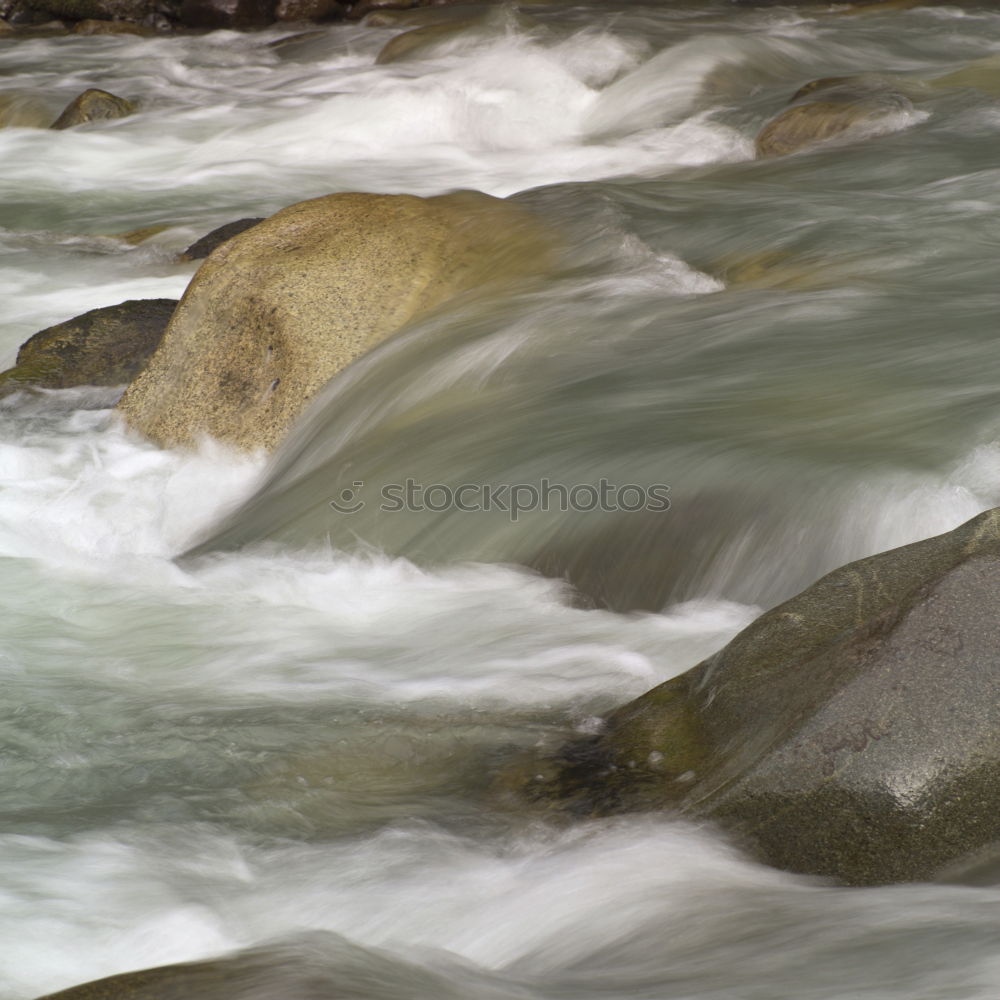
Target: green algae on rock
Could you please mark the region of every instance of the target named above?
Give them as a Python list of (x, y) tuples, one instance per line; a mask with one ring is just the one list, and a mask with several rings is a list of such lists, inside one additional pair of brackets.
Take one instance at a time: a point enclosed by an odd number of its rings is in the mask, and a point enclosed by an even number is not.
[(611, 714), (602, 734), (573, 742), (523, 780), (524, 795), (578, 815), (666, 809), (716, 822), (769, 863), (794, 871), (829, 876), (850, 884), (880, 884), (934, 878), (947, 869), (954, 873), (1000, 846), (1000, 621), (995, 612), (1000, 593), (1000, 511), (998, 507), (945, 534), (848, 564), (755, 621), (716, 655)]
[(330, 195), (292, 205), (219, 246), (196, 273), (147, 369), (128, 388), (119, 406), (129, 424), (165, 446), (193, 445), (202, 435), (211, 435), (243, 449), (274, 448), (303, 407), (330, 378), (378, 342), (456, 294), (480, 288), (495, 289), (505, 281), (540, 272), (547, 263), (552, 244), (548, 234), (531, 213), (511, 203), (476, 192), (466, 191), (430, 198), (352, 193)]

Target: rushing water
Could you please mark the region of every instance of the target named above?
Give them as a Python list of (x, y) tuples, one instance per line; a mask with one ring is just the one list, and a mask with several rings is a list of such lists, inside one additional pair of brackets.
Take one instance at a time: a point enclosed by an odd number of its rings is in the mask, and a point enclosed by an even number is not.
[[(110, 411), (115, 392), (85, 389), (0, 401), (0, 674), (0, 998), (18, 1000), (115, 972), (279, 942), (295, 968), (314, 967), (335, 995), (363, 998), (699, 998), (703, 1000), (994, 998), (1000, 985), (1000, 892), (935, 884), (850, 891), (759, 867), (713, 831), (650, 816), (556, 828), (498, 805), (489, 787), (512, 753), (596, 725), (600, 713), (696, 663), (766, 607), (848, 559), (947, 529), (1000, 499), (1000, 363), (996, 349), (1000, 14), (969, 7), (848, 16), (707, 2), (670, 6), (531, 7), (520, 20), (501, 10), (419, 59), (375, 65), (392, 29), (347, 25), (274, 46), (288, 31), (178, 38), (82, 37), (0, 40), (0, 93), (31, 96), (54, 115), (85, 86), (100, 86), (142, 102), (134, 118), (70, 131), (0, 130), (0, 362), (38, 328), (123, 298), (179, 296), (194, 269), (175, 253), (217, 224), (339, 189), (431, 194), (466, 186), (517, 199), (543, 215), (566, 249), (560, 270), (487, 307), (446, 310), (379, 348), (329, 386), (269, 465), (206, 442), (198, 453), (162, 452), (125, 430)], [(806, 80), (873, 70), (898, 76), (915, 101), (883, 135), (771, 161), (753, 161), (753, 134)], [(672, 507), (664, 514), (383, 512), (380, 490), (410, 478), (419, 483), (669, 484)], [(657, 613), (589, 609), (566, 585), (517, 566), (561, 568), (579, 554), (592, 601)], [(363, 509), (339, 516), (328, 503), (357, 484)], [(113, 236), (143, 226), (167, 227), (136, 248)], [(291, 980), (274, 995), (306, 997)]]

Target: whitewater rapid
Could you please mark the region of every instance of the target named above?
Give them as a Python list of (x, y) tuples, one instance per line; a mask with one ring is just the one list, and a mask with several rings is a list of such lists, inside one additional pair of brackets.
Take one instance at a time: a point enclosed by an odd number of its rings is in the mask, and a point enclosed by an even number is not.
[[(135, 117), (78, 130), (0, 129), (0, 363), (41, 327), (126, 298), (180, 297), (196, 267), (176, 255), (215, 225), (342, 189), (433, 194), (466, 186), (515, 199), (538, 213), (569, 245), (563, 273), (484, 312), (436, 316), (379, 349), (330, 386), (275, 457), (237, 455), (209, 441), (190, 453), (159, 450), (120, 423), (113, 390), (80, 389), (0, 399), (0, 996), (24, 1000), (103, 975), (281, 941), (360, 998), (811, 1000), (993, 1000), (999, 982), (997, 889), (926, 885), (850, 891), (760, 867), (717, 832), (659, 816), (562, 826), (510, 809), (494, 784), (513, 757), (598, 728), (603, 713), (709, 656), (765, 607), (847, 560), (948, 529), (1000, 501), (1000, 376), (995, 357), (996, 110), (989, 95), (967, 88), (935, 91), (888, 136), (770, 162), (753, 162), (753, 133), (808, 78), (870, 70), (929, 80), (1000, 52), (1000, 16), (945, 7), (854, 19), (709, 3), (667, 9), (637, 5), (526, 8), (534, 26), (495, 12), (480, 32), (446, 42), (421, 59), (375, 65), (394, 29), (337, 24), (278, 46), (289, 30), (143, 39), (120, 37), (0, 40), (0, 93), (27, 93), (55, 114), (84, 87), (100, 86), (140, 103)], [(671, 485), (676, 553), (655, 565), (676, 580), (669, 605), (624, 615), (589, 607), (564, 583), (524, 568), (547, 540), (573, 547), (592, 538), (592, 522), (431, 517), (335, 517), (328, 500), (357, 479), (372, 489), (411, 473), (442, 483), (643, 477)], [(620, 560), (638, 571), (645, 535)], [(144, 226), (159, 230), (135, 246), (121, 236)]]

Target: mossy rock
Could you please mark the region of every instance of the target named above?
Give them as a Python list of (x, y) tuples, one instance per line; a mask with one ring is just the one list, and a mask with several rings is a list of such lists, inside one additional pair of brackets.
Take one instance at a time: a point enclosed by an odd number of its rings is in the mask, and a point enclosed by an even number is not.
[(764, 126), (755, 138), (755, 151), (758, 158), (781, 156), (812, 147), (834, 138), (876, 134), (885, 130), (886, 123), (895, 115), (913, 110), (912, 101), (900, 91), (886, 84), (876, 76), (862, 77), (826, 78), (806, 83), (792, 98), (793, 103)]
[(96, 309), (37, 333), (21, 346), (14, 367), (0, 374), (0, 395), (25, 387), (59, 389), (82, 385), (114, 386), (127, 384), (141, 371), (159, 343), (178, 301), (171, 299), (130, 300), (113, 306)]
[(934, 878), (1000, 853), (1000, 622), (1000, 510), (978, 516), (954, 531), (844, 566), (755, 621), (716, 655), (611, 714), (601, 735), (571, 742), (552, 758), (524, 770), (523, 795), (574, 815), (600, 815), (633, 810), (665, 810), (718, 823), (769, 864), (799, 872), (825, 875), (850, 884), (880, 884)]
[(92, 88), (83, 92), (69, 104), (51, 126), (52, 129), (61, 130), (96, 121), (113, 120), (126, 117), (135, 112), (135, 106), (132, 102), (97, 88)]
[(150, 365), (128, 388), (119, 406), (130, 425), (166, 446), (192, 445), (207, 434), (246, 450), (275, 447), (307, 403), (328, 380), (378, 342), (459, 293), (496, 290), (513, 280), (543, 271), (554, 245), (551, 236), (534, 216), (518, 205), (468, 190), (428, 199), (405, 195), (337, 194), (294, 204), (222, 244), (204, 262), (190, 284)]

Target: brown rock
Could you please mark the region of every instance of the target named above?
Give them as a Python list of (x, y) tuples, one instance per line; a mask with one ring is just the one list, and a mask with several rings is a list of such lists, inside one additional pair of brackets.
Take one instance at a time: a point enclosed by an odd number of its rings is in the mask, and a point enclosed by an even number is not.
[[(376, 64), (385, 64), (415, 57), (419, 58), (432, 53), (436, 47), (456, 36), (466, 36), (474, 41), (504, 34), (515, 28), (526, 30), (539, 27), (537, 20), (503, 9), (498, 12), (491, 11), (476, 17), (459, 17), (449, 16), (435, 23), (421, 25), (394, 37), (383, 47), (376, 58)], [(373, 14), (366, 23), (371, 26), (375, 17)], [(383, 11), (382, 17), (393, 12)]]
[(756, 155), (760, 158), (779, 156), (805, 149), (852, 131), (861, 134), (878, 131), (890, 114), (913, 109), (910, 101), (901, 94), (879, 94), (861, 96), (856, 99), (836, 99), (841, 96), (822, 90), (827, 99), (793, 104), (765, 125), (755, 139)]
[(0, 96), (0, 128), (16, 127), (47, 128), (51, 117), (51, 113), (44, 103), (29, 95), (10, 94)]
[(189, 286), (161, 344), (145, 372), (131, 384), (119, 405), (125, 417), (135, 428), (163, 445), (191, 445), (206, 433), (244, 449), (273, 448), (308, 401), (324, 383), (370, 347), (457, 293), (538, 272), (547, 264), (552, 241), (532, 215), (516, 205), (475, 192), (466, 191), (427, 199), (403, 195), (337, 194), (295, 204), (221, 245), (203, 264)]
[(91, 122), (124, 118), (135, 112), (135, 106), (132, 102), (99, 89), (91, 88), (82, 93), (69, 104), (50, 127), (53, 129), (60, 130)]

